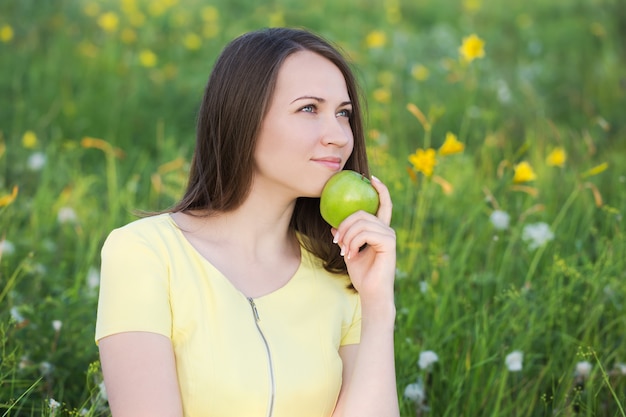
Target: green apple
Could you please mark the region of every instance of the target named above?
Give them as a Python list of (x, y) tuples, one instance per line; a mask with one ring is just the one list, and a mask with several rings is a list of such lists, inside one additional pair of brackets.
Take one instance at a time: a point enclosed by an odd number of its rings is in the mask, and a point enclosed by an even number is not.
[(348, 170), (343, 170), (333, 175), (328, 181), (323, 188), (320, 200), (320, 212), (322, 217), (332, 226), (336, 228), (347, 217), (357, 211), (362, 210), (375, 215), (379, 206), (379, 197), (377, 192), (371, 184), (370, 180), (363, 175), (354, 171)]

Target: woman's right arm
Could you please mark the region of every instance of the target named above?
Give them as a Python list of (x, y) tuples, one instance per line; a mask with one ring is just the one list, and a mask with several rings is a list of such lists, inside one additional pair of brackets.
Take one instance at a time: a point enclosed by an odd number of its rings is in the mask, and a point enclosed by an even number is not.
[(166, 337), (157, 333), (143, 332), (125, 332), (114, 334), (100, 339), (98, 343), (104, 380), (110, 407), (113, 417), (141, 417), (145, 416), (182, 417), (182, 403), (177, 378), (175, 359), (171, 341)]

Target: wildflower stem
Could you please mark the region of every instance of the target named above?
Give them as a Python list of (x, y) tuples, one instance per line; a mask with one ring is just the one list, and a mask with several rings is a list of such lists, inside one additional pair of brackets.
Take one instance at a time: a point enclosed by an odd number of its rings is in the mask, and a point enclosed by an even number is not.
[(109, 215), (113, 218), (117, 215), (117, 211), (119, 204), (118, 184), (117, 175), (117, 171), (116, 167), (115, 156), (112, 152), (105, 152), (106, 161), (107, 179), (107, 187), (109, 203)]
[(23, 259), (16, 268), (13, 273), (9, 278), (6, 284), (0, 293), (0, 303), (1, 305), (3, 300), (15, 284), (19, 275), (24, 268), (27, 259)]
[[(567, 211), (572, 204), (579, 193), (579, 189), (575, 188), (561, 208), (554, 221), (550, 229), (554, 231), (558, 225), (564, 217)], [(529, 284), (532, 276), (533, 276), (537, 268), (539, 262), (542, 256), (545, 251), (547, 246), (543, 245), (544, 246), (539, 247), (534, 256), (532, 260), (525, 279), (525, 283)]]
[(600, 369), (602, 376), (604, 382), (608, 388), (619, 410), (619, 416), (626, 417), (626, 413), (623, 407), (620, 399), (615, 392), (615, 391), (609, 380), (608, 375), (597, 356), (595, 349), (592, 353)]

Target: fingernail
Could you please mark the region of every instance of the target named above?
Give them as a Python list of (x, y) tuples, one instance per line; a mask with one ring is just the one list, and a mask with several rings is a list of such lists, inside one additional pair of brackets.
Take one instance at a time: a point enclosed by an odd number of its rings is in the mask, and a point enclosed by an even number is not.
[(379, 180), (376, 176), (372, 175), (371, 176), (372, 180), (380, 183), (381, 182), (380, 179)]
[(338, 233), (335, 233), (334, 237), (333, 235), (333, 243), (336, 244), (338, 243)]
[(344, 256), (345, 254), (345, 246), (341, 246), (340, 256)]

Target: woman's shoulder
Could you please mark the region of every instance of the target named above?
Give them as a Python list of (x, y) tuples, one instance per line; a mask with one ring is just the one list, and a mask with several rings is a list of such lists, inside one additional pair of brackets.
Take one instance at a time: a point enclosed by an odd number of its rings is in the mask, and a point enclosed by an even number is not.
[(132, 245), (139, 243), (147, 243), (150, 245), (158, 245), (158, 242), (171, 239), (174, 229), (174, 225), (169, 213), (164, 213), (138, 219), (114, 229), (109, 233), (104, 244), (104, 247), (114, 245), (120, 247)]

